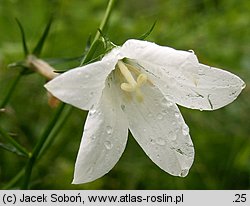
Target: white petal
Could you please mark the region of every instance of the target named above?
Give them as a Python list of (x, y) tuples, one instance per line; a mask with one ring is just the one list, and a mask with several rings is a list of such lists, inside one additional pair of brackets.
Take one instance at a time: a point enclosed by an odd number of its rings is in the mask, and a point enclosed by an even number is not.
[(109, 73), (114, 69), (117, 62), (117, 58), (109, 59), (107, 60), (99, 61), (85, 66), (76, 68), (62, 74), (57, 77), (45, 85), (46, 89), (50, 92), (56, 97), (64, 102), (68, 103), (84, 110), (90, 110), (91, 106), (99, 101), (102, 94), (102, 91), (105, 86), (105, 81)]
[(76, 162), (75, 166), (75, 170), (73, 184), (77, 184), (89, 182), (94, 180), (104, 175), (112, 169), (117, 162), (121, 156), (125, 148), (127, 140), (128, 130), (128, 124), (123, 112), (122, 112), (121, 108), (116, 105), (118, 105), (116, 100), (117, 96), (113, 94), (110, 88), (106, 85), (101, 101), (99, 105), (90, 110), (86, 121), (82, 139)]
[(156, 64), (160, 66), (167, 66), (174, 69), (175, 68), (181, 65), (188, 57), (188, 56), (192, 54), (191, 52), (182, 51), (180, 50), (176, 50), (172, 48), (164, 46), (160, 46), (154, 43), (145, 41), (135, 40), (132, 39), (125, 42), (121, 48), (120, 51), (124, 56), (130, 59), (138, 60), (139, 61), (141, 60)]
[(193, 162), (194, 154), (194, 148), (190, 137), (188, 128), (183, 119), (177, 106), (173, 103), (166, 100), (159, 90), (151, 85), (147, 84), (142, 87), (143, 101), (138, 103), (135, 97), (125, 100), (126, 104), (124, 110), (128, 117), (129, 123), (129, 128), (134, 137), (145, 152), (150, 157), (152, 161), (165, 171), (173, 175), (180, 176), (186, 176)]
[(150, 77), (152, 82), (159, 87), (166, 97), (180, 105), (190, 108), (205, 110), (212, 110), (220, 108), (230, 103), (235, 100), (245, 86), (245, 83), (240, 78), (235, 75), (220, 69), (210, 67), (199, 63), (195, 53), (183, 51), (161, 46), (149, 42), (136, 40), (129, 40), (121, 47), (121, 52), (128, 58), (133, 59), (144, 68)]
[(180, 105), (190, 108), (194, 109), (207, 110), (214, 110), (222, 107), (230, 103), (235, 100), (245, 86), (245, 84), (240, 78), (233, 74), (224, 70), (219, 69), (211, 67), (201, 64), (199, 64), (195, 56), (190, 56), (186, 60), (180, 67), (176, 67), (175, 69), (167, 67), (160, 67), (157, 65), (144, 61), (137, 61), (147, 72), (150, 77), (151, 81), (157, 86), (168, 99), (175, 102)]

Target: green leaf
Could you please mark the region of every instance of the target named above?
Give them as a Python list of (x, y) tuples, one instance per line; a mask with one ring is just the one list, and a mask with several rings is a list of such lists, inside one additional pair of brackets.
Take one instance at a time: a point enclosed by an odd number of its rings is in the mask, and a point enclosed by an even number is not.
[(34, 73), (34, 71), (33, 71), (26, 65), (24, 61), (18, 61), (20, 62), (15, 62), (8, 65), (8, 68), (14, 69), (19, 68), (17, 69), (21, 69), (20, 72), (21, 75), (26, 75)]
[(27, 158), (28, 156), (18, 150), (14, 147), (8, 144), (5, 144), (0, 142), (0, 148), (2, 148), (7, 151), (14, 153), (20, 156), (25, 157)]
[[(12, 149), (13, 152), (14, 150), (16, 154), (18, 150), (18, 153), (20, 153), (27, 157), (29, 157), (29, 152), (21, 145), (14, 139), (4, 130), (0, 127), (0, 133), (1, 137), (11, 144), (14, 148), (15, 150)], [(11, 147), (6, 147), (9, 148)]]
[(58, 65), (70, 62), (78, 61), (79, 62), (83, 57), (84, 56), (80, 56), (76, 57), (62, 58), (54, 58), (44, 59), (45, 61), (51, 65)]
[(150, 35), (154, 28), (157, 22), (157, 20), (155, 20), (155, 21), (149, 30), (150, 31), (148, 31), (142, 35), (137, 39), (141, 40), (144, 40)]
[(32, 53), (33, 54), (38, 57), (39, 56), (41, 52), (45, 41), (48, 35), (49, 31), (50, 30), (53, 19), (52, 17), (51, 17), (41, 37), (37, 44)]
[(20, 22), (16, 17), (15, 19), (18, 25), (21, 32), (22, 41), (24, 53), (26, 57), (29, 53), (28, 48), (29, 47), (27, 47), (25, 35), (24, 30), (21, 23)]

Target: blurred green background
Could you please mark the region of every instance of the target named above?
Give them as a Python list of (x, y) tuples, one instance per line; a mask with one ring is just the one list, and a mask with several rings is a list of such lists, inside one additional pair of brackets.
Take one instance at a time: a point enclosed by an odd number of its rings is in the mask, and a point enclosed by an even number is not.
[[(184, 50), (193, 49), (202, 63), (225, 69), (238, 75), (246, 82), (247, 86), (235, 102), (219, 110), (211, 112), (203, 112), (181, 108), (184, 117), (189, 127), (196, 151), (195, 160), (188, 176), (184, 178), (170, 176), (154, 165), (130, 135), (126, 150), (117, 165), (105, 176), (91, 183), (80, 185), (71, 185), (75, 160), (77, 153), (87, 112), (74, 109), (72, 113), (49, 149), (38, 161), (33, 170), (31, 182), (31, 189), (250, 189), (250, 91), (248, 86), (250, 82), (250, 0), (194, 0), (190, 1), (178, 0), (118, 0), (113, 11), (109, 24), (107, 35), (111, 41), (118, 45), (130, 38), (137, 38), (147, 31), (157, 18), (157, 24), (147, 40)], [(98, 0), (33, 0), (0, 0), (0, 103), (5, 95), (12, 81), (20, 70), (10, 69), (6, 65), (22, 59), (23, 55), (20, 32), (14, 18), (17, 17), (22, 23), (25, 30), (29, 47), (34, 46), (39, 38), (51, 14), (56, 16), (42, 54), (40, 58), (75, 57), (81, 55), (90, 34), (94, 35), (101, 21), (108, 1)], [(6, 112), (0, 112), (0, 126), (30, 151), (31, 151), (48, 122), (54, 110), (47, 103), (47, 96), (44, 87), (45, 80), (37, 74), (31, 74), (22, 77), (6, 108)], [(26, 159), (0, 148), (0, 187), (3, 188), (26, 164)], [(76, 61), (53, 66), (58, 69), (78, 66), (79, 62)], [(0, 134), (0, 145), (6, 144)], [(12, 188), (18, 188), (20, 182)]]

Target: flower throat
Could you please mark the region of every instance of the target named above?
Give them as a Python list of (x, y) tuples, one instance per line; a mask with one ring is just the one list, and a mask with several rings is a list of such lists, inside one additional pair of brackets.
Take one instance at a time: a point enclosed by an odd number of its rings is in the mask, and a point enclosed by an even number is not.
[[(119, 60), (117, 64), (118, 67), (122, 75), (127, 82), (123, 82), (120, 86), (123, 91), (128, 92), (130, 93), (135, 92), (136, 98), (139, 102), (142, 102), (143, 100), (143, 95), (140, 88), (143, 85), (148, 81), (148, 78), (146, 74), (140, 72), (138, 69), (131, 65), (126, 65), (123, 61)], [(135, 73), (137, 75), (137, 79), (135, 81), (135, 79), (131, 72)]]

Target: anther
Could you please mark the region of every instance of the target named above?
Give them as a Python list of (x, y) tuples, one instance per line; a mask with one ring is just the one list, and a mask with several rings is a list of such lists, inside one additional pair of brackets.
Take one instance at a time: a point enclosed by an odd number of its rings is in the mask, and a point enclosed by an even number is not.
[(147, 79), (147, 75), (145, 74), (141, 74), (137, 77), (137, 81), (138, 87), (140, 87), (146, 83), (148, 78)]
[(137, 83), (133, 77), (131, 73), (126, 66), (122, 61), (118, 61), (118, 66), (122, 74), (127, 81), (132, 87), (136, 87)]

